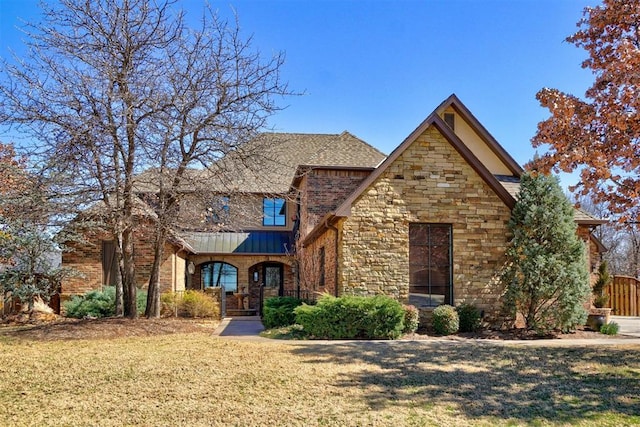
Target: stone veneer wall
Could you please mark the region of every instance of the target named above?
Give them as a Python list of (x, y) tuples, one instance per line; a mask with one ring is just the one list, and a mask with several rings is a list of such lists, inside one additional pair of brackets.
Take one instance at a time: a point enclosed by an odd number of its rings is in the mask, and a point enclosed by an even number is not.
[[(223, 262), (232, 265), (238, 269), (238, 287), (240, 292), (244, 287), (249, 294), (249, 309), (257, 309), (259, 304), (259, 287), (263, 280), (263, 264), (268, 263), (279, 263), (283, 264), (283, 282), (284, 290), (295, 290), (295, 281), (293, 269), (291, 265), (293, 261), (293, 257), (281, 255), (196, 255), (189, 258), (189, 262), (193, 262), (195, 266), (195, 272), (190, 279), (191, 284), (189, 289), (201, 289), (201, 283), (200, 266), (205, 263), (212, 262)], [(227, 297), (227, 309), (238, 309), (236, 299), (229, 294)], [(278, 295), (277, 289), (265, 288), (265, 298)], [(257, 282), (253, 282), (253, 272), (258, 271), (259, 277)]]
[(497, 274), (503, 263), (507, 239), (506, 227), (511, 211), (505, 204), (437, 130), (432, 125), (386, 169), (352, 205), (351, 215), (342, 222), (342, 239), (339, 249), (339, 285), (343, 293), (368, 295), (381, 294), (390, 295), (403, 302), (408, 301), (409, 286), (408, 225), (412, 222), (453, 224), (453, 291), (455, 304), (466, 302), (473, 303), (490, 315), (497, 314), (502, 287), (497, 283)]

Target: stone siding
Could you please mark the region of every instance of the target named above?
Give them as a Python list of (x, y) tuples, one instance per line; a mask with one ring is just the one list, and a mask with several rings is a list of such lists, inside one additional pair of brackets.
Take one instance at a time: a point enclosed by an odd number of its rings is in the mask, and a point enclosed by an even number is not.
[[(249, 309), (257, 309), (259, 305), (259, 297), (260, 285), (263, 281), (263, 268), (264, 264), (282, 264), (283, 268), (283, 287), (285, 291), (292, 291), (296, 289), (294, 270), (292, 266), (294, 260), (292, 256), (272, 255), (196, 255), (190, 257), (189, 261), (194, 263), (195, 268), (195, 272), (192, 276), (188, 278), (188, 287), (191, 289), (201, 289), (201, 282), (200, 265), (211, 262), (223, 262), (232, 265), (238, 269), (238, 290), (241, 291), (244, 287), (249, 296)], [(234, 309), (238, 308), (236, 299), (232, 296), (232, 292), (228, 292), (226, 301), (227, 303), (227, 309)], [(265, 288), (264, 298), (278, 295), (278, 289)], [(258, 271), (258, 281), (253, 281), (253, 272)]]
[(511, 211), (505, 204), (437, 130), (432, 125), (386, 169), (352, 205), (351, 215), (342, 222), (342, 240), (340, 244), (339, 285), (343, 293), (368, 295), (383, 294), (390, 295), (405, 303), (409, 295), (409, 253), (408, 230), (411, 222), (452, 224), (453, 232), (453, 292), (455, 304), (468, 302), (476, 305), (488, 315), (496, 315), (502, 288), (497, 282), (497, 274), (504, 261), (504, 253), (507, 241), (506, 227)]

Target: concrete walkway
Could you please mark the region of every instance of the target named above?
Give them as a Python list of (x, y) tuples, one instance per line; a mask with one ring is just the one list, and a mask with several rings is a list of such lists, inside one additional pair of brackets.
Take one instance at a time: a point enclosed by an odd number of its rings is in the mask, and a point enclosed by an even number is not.
[(283, 344), (293, 344), (300, 345), (311, 344), (315, 345), (322, 344), (330, 345), (335, 344), (383, 342), (396, 345), (409, 342), (418, 342), (426, 344), (435, 343), (458, 345), (465, 343), (474, 343), (478, 345), (504, 345), (527, 346), (552, 346), (556, 347), (575, 346), (602, 345), (640, 344), (640, 317), (632, 317), (612, 316), (611, 319), (620, 325), (619, 335), (615, 337), (609, 337), (585, 339), (551, 339), (529, 340), (500, 340), (482, 339), (474, 340), (445, 337), (437, 337), (424, 340), (397, 340), (393, 341), (383, 340), (277, 340), (260, 337), (259, 333), (265, 330), (259, 316), (245, 316), (224, 318), (212, 335), (229, 339), (249, 341), (259, 341)]
[(236, 317), (225, 317), (213, 333), (214, 336), (218, 336), (226, 338), (239, 339), (257, 341), (274, 341), (259, 336), (259, 333), (263, 331), (264, 327), (259, 316), (240, 316)]
[(611, 316), (609, 321), (616, 322), (620, 327), (619, 334), (624, 335), (632, 336), (640, 338), (640, 317), (616, 316)]

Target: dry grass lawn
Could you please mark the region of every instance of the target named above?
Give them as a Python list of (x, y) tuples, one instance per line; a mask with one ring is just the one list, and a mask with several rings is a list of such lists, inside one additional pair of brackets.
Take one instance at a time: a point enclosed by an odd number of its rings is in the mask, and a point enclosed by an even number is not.
[(198, 325), (183, 332), (176, 328), (166, 335), (105, 333), (107, 339), (94, 332), (86, 339), (45, 339), (35, 331), (27, 333), (0, 333), (0, 425), (15, 426), (315, 426), (568, 425), (619, 426), (640, 424), (640, 346), (540, 347), (497, 346), (493, 344), (426, 341), (365, 342), (325, 344), (321, 343), (232, 341), (211, 336), (212, 325)]

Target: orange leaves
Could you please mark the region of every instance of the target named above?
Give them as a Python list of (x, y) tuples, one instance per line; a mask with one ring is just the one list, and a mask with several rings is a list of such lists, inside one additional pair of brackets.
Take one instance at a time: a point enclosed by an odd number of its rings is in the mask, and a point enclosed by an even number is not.
[(640, 2), (633, 0), (604, 0), (601, 6), (585, 9), (584, 17), (578, 24), (580, 30), (566, 40), (585, 49), (590, 56), (582, 65), (593, 70), (596, 79), (585, 95), (588, 102), (555, 89), (544, 88), (538, 92), (537, 97), (543, 107), (548, 108), (552, 116), (538, 124), (538, 131), (531, 141), (534, 147), (544, 146), (549, 150), (531, 163), (529, 167), (548, 172), (552, 170), (570, 172), (580, 169), (580, 194), (589, 194), (596, 200), (607, 202), (611, 211), (619, 215), (622, 220), (636, 218), (640, 215), (640, 43)]

